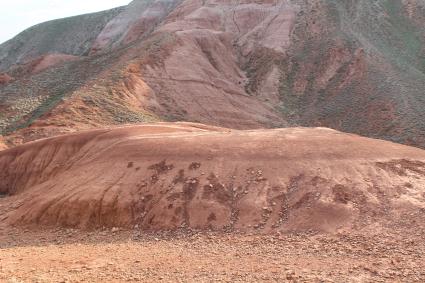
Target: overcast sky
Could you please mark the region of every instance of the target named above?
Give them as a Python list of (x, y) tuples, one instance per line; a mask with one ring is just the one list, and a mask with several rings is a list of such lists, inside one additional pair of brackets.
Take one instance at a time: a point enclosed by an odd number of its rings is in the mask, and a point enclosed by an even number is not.
[(8, 40), (27, 28), (39, 23), (50, 20), (92, 12), (100, 11), (128, 4), (132, 0), (9, 0), (5, 1), (1, 1), (0, 18), (0, 43)]

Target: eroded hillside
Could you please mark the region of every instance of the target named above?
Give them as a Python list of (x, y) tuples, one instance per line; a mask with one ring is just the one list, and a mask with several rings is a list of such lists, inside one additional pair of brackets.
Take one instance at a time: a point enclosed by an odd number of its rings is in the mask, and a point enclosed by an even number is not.
[[(16, 55), (1, 61), (5, 79), (0, 86), (0, 130), (11, 145), (78, 129), (118, 124), (157, 121), (190, 121), (243, 129), (266, 127), (271, 128), (291, 125), (322, 126), (423, 147), (425, 146), (424, 111), (425, 64), (424, 53), (424, 2), (411, 0), (343, 1), (324, 0), (312, 1), (231, 1), (161, 0), (139, 1), (135, 0), (128, 7), (90, 16), (90, 23), (97, 18), (97, 23), (86, 27), (92, 31), (74, 40), (71, 46), (46, 48), (36, 45), (37, 54), (30, 57), (26, 51), (34, 40), (23, 40), (22, 35), (0, 46), (0, 55), (10, 47), (23, 42)], [(24, 32), (35, 38), (35, 42), (43, 42), (49, 25), (45, 24)]]
[(93, 229), (120, 227), (130, 229), (137, 227), (145, 231), (177, 230), (181, 228), (205, 230), (210, 229), (221, 231), (248, 231), (265, 233), (318, 231), (328, 233), (347, 232), (384, 233), (399, 229), (419, 229), (425, 225), (420, 213), (425, 206), (424, 192), (425, 182), (425, 151), (416, 148), (345, 134), (326, 128), (300, 128), (241, 131), (195, 124), (164, 123), (95, 130), (33, 142), (0, 152), (0, 193), (5, 199), (0, 202), (1, 226), (62, 227)]

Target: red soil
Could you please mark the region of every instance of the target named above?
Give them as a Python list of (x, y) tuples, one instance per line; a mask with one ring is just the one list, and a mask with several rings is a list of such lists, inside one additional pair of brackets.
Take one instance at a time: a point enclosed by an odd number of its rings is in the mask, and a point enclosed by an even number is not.
[(18, 71), (17, 71), (19, 75), (26, 75), (31, 74), (31, 75), (39, 73), (51, 67), (53, 67), (63, 63), (76, 60), (81, 57), (71, 55), (63, 54), (59, 54), (49, 54), (37, 57), (29, 62), (18, 67)]
[(59, 226), (84, 228), (119, 227), (139, 227), (145, 230), (164, 230), (181, 228), (274, 231), (299, 231), (312, 230), (329, 232), (373, 229), (377, 231), (402, 225), (417, 227), (423, 219), (409, 220), (416, 210), (425, 208), (424, 192), (425, 182), (425, 151), (407, 146), (345, 134), (325, 128), (299, 128), (268, 130), (240, 131), (185, 123), (169, 124), (165, 123), (89, 131), (30, 143), (0, 152), (0, 193), (4, 194), (0, 225)]
[(0, 85), (9, 83), (13, 78), (7, 74), (5, 73), (0, 73)]
[(4, 138), (0, 136), (0, 151), (6, 149), (7, 149), (7, 147), (3, 139)]

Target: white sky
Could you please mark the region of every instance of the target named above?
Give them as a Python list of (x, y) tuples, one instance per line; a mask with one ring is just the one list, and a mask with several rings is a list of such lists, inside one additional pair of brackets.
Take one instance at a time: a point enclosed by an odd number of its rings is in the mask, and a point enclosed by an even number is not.
[(4, 42), (13, 37), (22, 31), (36, 24), (50, 20), (88, 13), (105, 10), (116, 7), (128, 4), (132, 0), (9, 0), (5, 1), (1, 1), (0, 18), (0, 43)]

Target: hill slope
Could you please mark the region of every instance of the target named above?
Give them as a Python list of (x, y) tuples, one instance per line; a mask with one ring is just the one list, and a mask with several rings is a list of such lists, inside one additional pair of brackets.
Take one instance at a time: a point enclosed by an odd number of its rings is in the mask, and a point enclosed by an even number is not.
[[(33, 47), (31, 42), (46, 42), (44, 35), (49, 33), (48, 24), (42, 25), (25, 32), (34, 39), (22, 41), (22, 35), (0, 46), (0, 54), (6, 54), (10, 47), (23, 44), (14, 55), (2, 60), (0, 65), (9, 78), (0, 87), (0, 130), (12, 144), (75, 130), (115, 124), (157, 121), (190, 121), (241, 129), (295, 125), (310, 126), (326, 126), (371, 137), (381, 138), (425, 148), (424, 108), (425, 70), (425, 45), (424, 41), (425, 3), (420, 0), (335, 1), (331, 0), (310, 1), (300, 0), (241, 1), (151, 0), (147, 1), (135, 0), (128, 7), (85, 17), (94, 25), (87, 25), (90, 31), (64, 47), (53, 44), (51, 48), (35, 44), (36, 55), (26, 52)], [(57, 23), (65, 24), (68, 20), (62, 20)], [(25, 62), (18, 58), (28, 58)]]
[(418, 229), (425, 224), (419, 212), (425, 208), (424, 190), (425, 186), (425, 151), (419, 149), (342, 133), (324, 128), (295, 128), (268, 130), (238, 131), (195, 124), (149, 124), (112, 129), (97, 130), (42, 140), (0, 152), (0, 193), (5, 196), (0, 206), (3, 217), (0, 225), (28, 225), (88, 228), (117, 227), (139, 227), (144, 230), (173, 230), (183, 228), (252, 231), (317, 231), (333, 233), (339, 231), (370, 231), (379, 232), (396, 229)]

